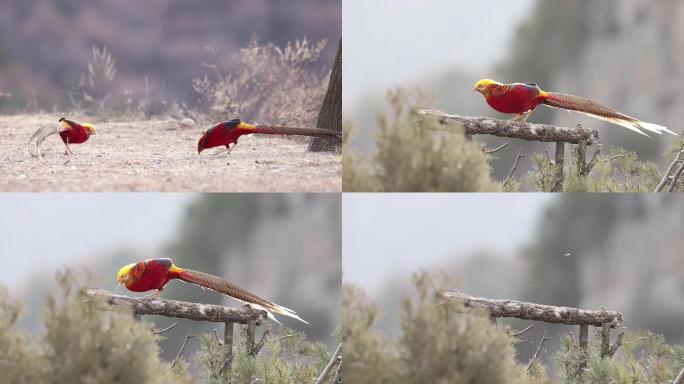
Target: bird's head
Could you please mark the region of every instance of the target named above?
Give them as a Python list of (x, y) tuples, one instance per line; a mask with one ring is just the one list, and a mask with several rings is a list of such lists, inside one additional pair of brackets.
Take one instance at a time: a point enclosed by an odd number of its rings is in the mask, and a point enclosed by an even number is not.
[(473, 90), (481, 93), (484, 94), (489, 86), (492, 85), (496, 84), (497, 85), (502, 84), (498, 82), (490, 79), (482, 79), (475, 83)]
[(202, 134), (197, 144), (197, 150), (198, 156), (205, 148), (205, 144), (207, 140), (208, 130), (204, 130), (203, 132), (202, 130)]
[(93, 124), (89, 123), (87, 123), (82, 124), (82, 125), (89, 135), (91, 135), (91, 136), (96, 134), (96, 130)]
[[(133, 271), (139, 263), (133, 263), (125, 266), (120, 269), (117, 274), (117, 284), (121, 285), (122, 284), (127, 284), (134, 279)], [(143, 264), (143, 270), (144, 268), (144, 262)]]

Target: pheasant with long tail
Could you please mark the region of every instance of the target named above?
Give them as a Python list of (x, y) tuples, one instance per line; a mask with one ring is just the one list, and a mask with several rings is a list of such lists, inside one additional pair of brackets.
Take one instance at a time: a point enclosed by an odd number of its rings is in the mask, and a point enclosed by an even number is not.
[(124, 284), (128, 290), (135, 292), (144, 292), (154, 290), (158, 297), (165, 285), (172, 279), (178, 279), (225, 295), (242, 302), (256, 309), (265, 311), (270, 318), (280, 324), (273, 314), (274, 313), (294, 318), (307, 324), (310, 324), (299, 317), (295, 311), (271, 302), (236, 285), (222, 278), (205, 273), (179, 267), (173, 264), (172, 260), (167, 258), (157, 258), (126, 265), (119, 270), (117, 277), (118, 284)]
[(525, 122), (538, 105), (542, 104), (552, 107), (574, 111), (588, 115), (594, 118), (609, 122), (626, 128), (646, 136), (649, 136), (641, 129), (658, 134), (665, 132), (675, 135), (677, 134), (663, 126), (642, 121), (624, 114), (593, 100), (587, 98), (561, 93), (542, 91), (538, 85), (518, 83), (504, 84), (488, 79), (481, 79), (475, 85), (473, 90), (481, 93), (489, 105), (498, 112), (517, 115), (511, 121), (521, 120)]
[(42, 158), (40, 147), (43, 142), (49, 137), (55, 134), (59, 134), (65, 146), (65, 150), (64, 155), (74, 154), (68, 144), (80, 144), (86, 142), (91, 136), (96, 134), (96, 129), (92, 124), (88, 123), (81, 124), (61, 117), (57, 123), (51, 123), (36, 130), (29, 140), (28, 145), (35, 144), (38, 157)]
[[(210, 148), (224, 146), (230, 151), (236, 145), (238, 140), (242, 135), (253, 134), (290, 135), (339, 138), (341, 133), (333, 130), (317, 128), (302, 128), (272, 125), (254, 125), (243, 122), (239, 119), (233, 119), (219, 123), (204, 131), (198, 142), (198, 155), (204, 150)], [(230, 144), (234, 144), (232, 148)]]

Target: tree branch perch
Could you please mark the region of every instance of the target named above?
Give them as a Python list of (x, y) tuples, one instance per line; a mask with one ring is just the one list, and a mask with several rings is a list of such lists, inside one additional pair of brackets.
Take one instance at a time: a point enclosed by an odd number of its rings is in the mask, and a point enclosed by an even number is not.
[(592, 311), (568, 307), (562, 307), (510, 300), (499, 300), (477, 297), (473, 297), (463, 293), (457, 292), (443, 292), (442, 297), (449, 299), (461, 300), (464, 304), (466, 308), (478, 308), (488, 310), (491, 316), (496, 318), (500, 317), (515, 318), (527, 320), (541, 321), (549, 323), (558, 323), (574, 325), (589, 325), (600, 327), (604, 324), (609, 324), (611, 328), (617, 327), (622, 321), (622, 314), (618, 312), (605, 310)]
[(440, 111), (432, 109), (417, 109), (416, 114), (423, 116), (431, 116), (436, 117), (441, 125), (452, 126), (462, 126), (465, 130), (465, 134), (470, 135), (487, 134), (502, 137), (515, 138), (530, 141), (557, 142), (562, 142), (576, 144), (582, 141), (586, 141), (587, 145), (591, 145), (599, 139), (598, 131), (580, 127), (571, 128), (548, 125), (517, 122), (512, 122), (484, 117), (471, 117), (459, 115), (450, 115)]
[(123, 306), (131, 308), (135, 315), (158, 315), (167, 317), (182, 318), (201, 321), (247, 324), (252, 321), (259, 325), (267, 318), (266, 312), (248, 306), (238, 307), (231, 307), (209, 304), (193, 303), (149, 297), (133, 297), (114, 294), (105, 290), (93, 288), (85, 290), (85, 294), (90, 298), (104, 303), (110, 306)]

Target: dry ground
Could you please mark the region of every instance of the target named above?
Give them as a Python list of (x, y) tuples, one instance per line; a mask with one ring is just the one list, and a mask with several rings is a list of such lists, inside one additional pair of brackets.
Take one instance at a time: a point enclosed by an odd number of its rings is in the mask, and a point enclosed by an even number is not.
[(230, 154), (216, 154), (217, 148), (206, 150), (199, 157), (195, 147), (203, 127), (184, 127), (172, 121), (93, 122), (99, 132), (86, 143), (71, 146), (75, 155), (63, 156), (64, 147), (58, 135), (51, 136), (41, 145), (47, 165), (27, 152), (27, 141), (35, 130), (46, 123), (57, 120), (60, 116), (43, 115), (39, 116), (0, 116), (0, 191), (249, 191), (282, 191), (341, 192), (341, 155), (337, 154), (307, 152), (308, 138), (288, 138), (280, 136), (243, 136)]

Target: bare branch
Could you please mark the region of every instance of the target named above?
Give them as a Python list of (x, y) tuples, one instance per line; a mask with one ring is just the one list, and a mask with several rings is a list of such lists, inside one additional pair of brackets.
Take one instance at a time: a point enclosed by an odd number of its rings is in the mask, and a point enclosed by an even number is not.
[(510, 142), (505, 142), (505, 143), (499, 146), (500, 147), (491, 148), (487, 148), (487, 147), (483, 145), (483, 152), (486, 154), (492, 154), (497, 152), (508, 146)]
[(152, 332), (155, 334), (159, 334), (164, 333), (172, 329), (178, 325), (177, 321), (176, 323), (174, 323), (168, 327), (163, 329), (158, 329), (154, 327), (152, 328)]
[(189, 328), (179, 351), (176, 356), (172, 362), (171, 367), (173, 368), (177, 363), (181, 357), (186, 347), (187, 341), (191, 338), (195, 336), (191, 334), (192, 329), (190, 328)]
[(523, 330), (510, 333), (510, 336), (515, 337), (521, 336), (522, 335), (533, 328), (534, 327), (534, 323), (532, 324), (531, 324)]
[(679, 178), (684, 172), (684, 161), (682, 161), (682, 163), (680, 167), (675, 173), (672, 178), (670, 182), (670, 186), (668, 190), (669, 193), (673, 192), (676, 187)]
[(528, 372), (530, 370), (533, 364), (539, 357), (542, 348), (545, 341), (550, 340), (550, 337), (546, 337), (547, 333), (547, 332), (546, 328), (543, 333), (542, 337), (539, 343), (535, 352), (529, 362), (527, 368)]
[(335, 351), (332, 356), (330, 360), (316, 381), (315, 384), (322, 384), (329, 373), (330, 370), (340, 361), (339, 357), (341, 350), (342, 347), (342, 343), (340, 343)]
[(684, 384), (684, 368), (683, 368), (673, 382), (673, 384)]
[(502, 188), (506, 186), (510, 181), (516, 169), (519, 160), (522, 158), (527, 156), (527, 154), (522, 154), (522, 146), (519, 150), (515, 160), (512, 167), (507, 176), (502, 186)]
[[(598, 149), (594, 153), (591, 159), (585, 168), (585, 174), (588, 175), (591, 171), (598, 161), (598, 158), (601, 152), (602, 146), (602, 144), (598, 144)], [(616, 156), (612, 157), (615, 158), (615, 157)]]
[(267, 318), (265, 311), (258, 310), (248, 306), (236, 308), (209, 304), (192, 303), (179, 301), (148, 297), (134, 297), (119, 295), (100, 289), (86, 289), (86, 295), (92, 299), (100, 301), (110, 306), (126, 306), (132, 308), (135, 315), (158, 315), (167, 317), (184, 318), (198, 321), (221, 322), (230, 322), (244, 324), (254, 321), (260, 324)]
[[(663, 177), (658, 185), (655, 190), (655, 192), (661, 192), (664, 187), (669, 179), (672, 172), (677, 164), (681, 159), (681, 156), (684, 155), (684, 150), (681, 150), (676, 156), (674, 160), (667, 169)], [(675, 182), (677, 181), (673, 180), (673, 184), (677, 183)]]
[(622, 321), (622, 314), (618, 312), (602, 309), (597, 311), (585, 310), (569, 307), (562, 307), (510, 300), (499, 300), (477, 297), (473, 297), (463, 293), (457, 292), (443, 292), (442, 297), (449, 299), (454, 299), (462, 301), (466, 308), (478, 308), (487, 310), (492, 317), (504, 317), (564, 324), (577, 325), (585, 324), (600, 327), (604, 324), (608, 324), (613, 328), (617, 327)]
[(466, 134), (470, 135), (485, 134), (497, 136), (521, 139), (531, 141), (558, 142), (563, 142), (576, 144), (583, 140), (587, 141), (587, 145), (591, 145), (599, 139), (598, 131), (579, 127), (574, 128), (560, 127), (543, 124), (537, 124), (518, 122), (513, 122), (483, 117), (471, 117), (459, 115), (450, 115), (440, 111), (432, 109), (417, 109), (416, 114), (424, 116), (432, 116), (438, 118), (439, 123), (443, 125), (463, 127)]
[(625, 332), (624, 327), (623, 330), (620, 332), (616, 341), (611, 347), (608, 353), (608, 357), (612, 357), (622, 345)]

